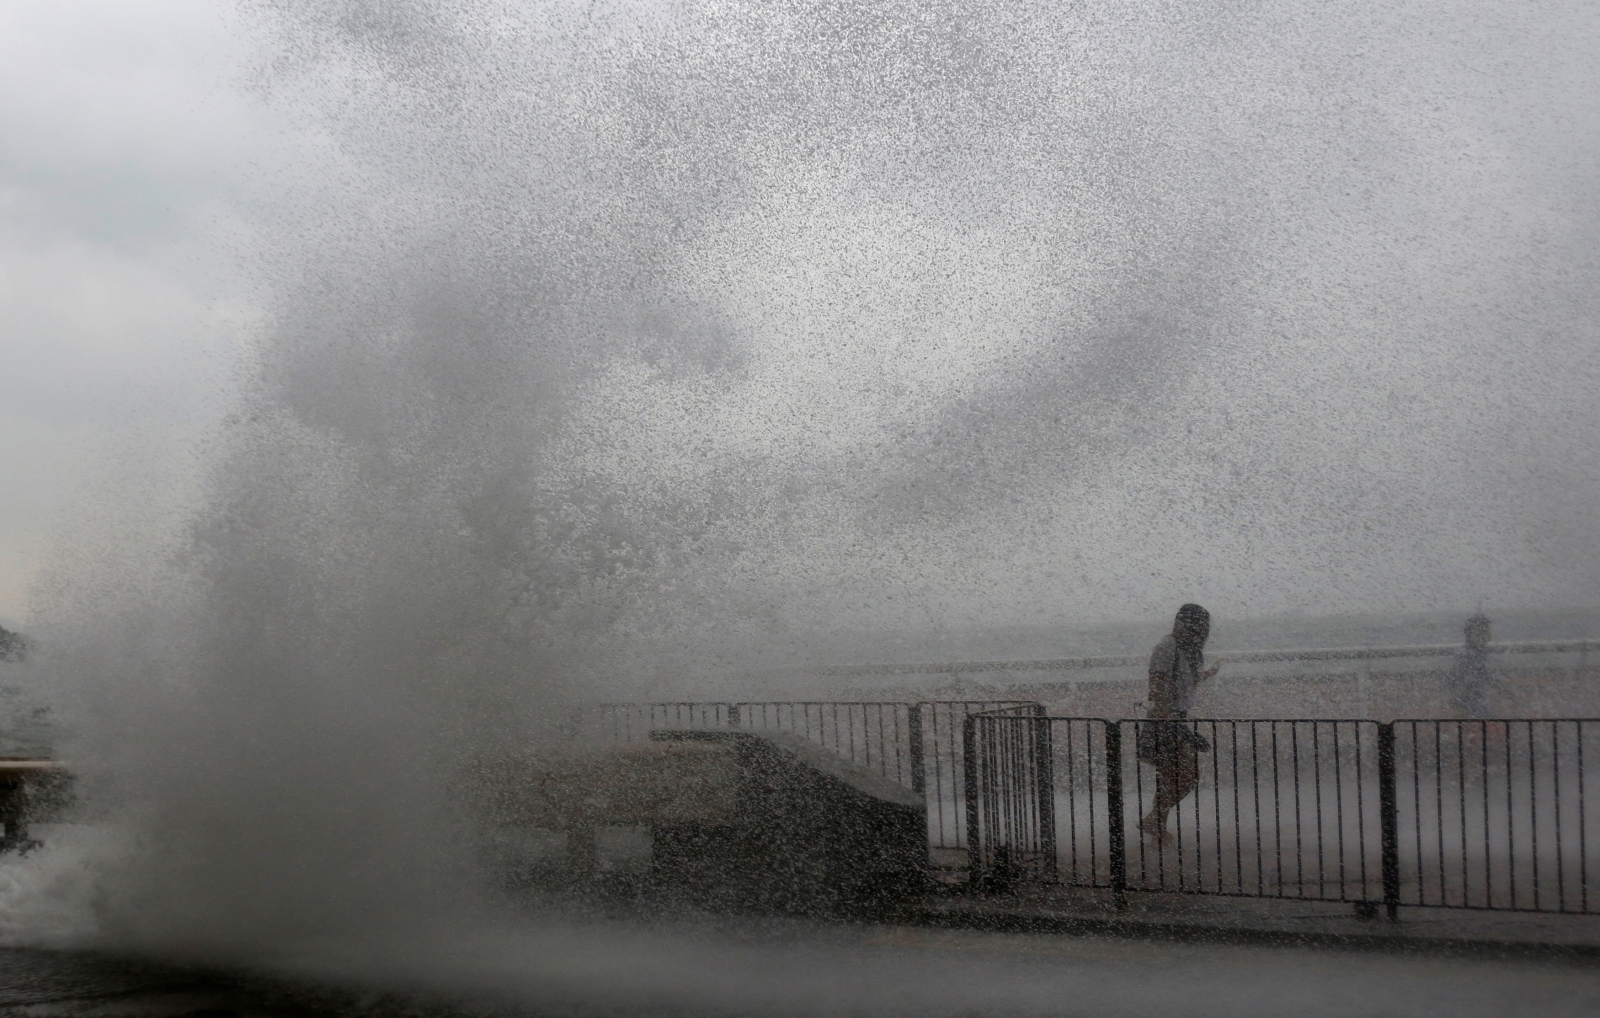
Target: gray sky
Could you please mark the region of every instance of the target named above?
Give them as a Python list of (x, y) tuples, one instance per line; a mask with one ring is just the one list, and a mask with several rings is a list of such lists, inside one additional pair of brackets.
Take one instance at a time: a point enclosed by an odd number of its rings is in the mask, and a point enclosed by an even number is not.
[(263, 118), (241, 98), (216, 87), (232, 44), (205, 3), (19, 3), (0, 11), (0, 119), (0, 317), (6, 369), (0, 383), (0, 618), (26, 622), (27, 591), (70, 513), (86, 499), (114, 498), (103, 479), (124, 463), (130, 443), (171, 452), (193, 445), (222, 396), (253, 301), (248, 289), (204, 263), (214, 232), (227, 229), (247, 158), (270, 146)]
[[(1585, 4), (1257, 5), (1153, 4), (981, 9), (965, 22), (938, 4), (898, 4), (832, 36), (800, 6), (754, 26), (734, 6), (710, 5), (693, 17), (641, 7), (596, 27), (556, 4), (541, 18), (483, 2), (410, 25), (339, 20), (340, 4), (316, 4), (281, 37), (201, 2), (15, 2), (0, 19), (0, 287), (0, 618), (28, 623), (27, 591), (53, 547), (104, 516), (180, 521), (255, 350), (279, 348), (286, 305), (316, 319), (295, 289), (320, 270), (295, 245), (399, 270), (407, 239), (455, 228), (454, 250), (506, 258), (519, 229), (595, 278), (636, 263), (641, 284), (614, 284), (541, 459), (546, 477), (607, 487), (628, 507), (667, 500), (719, 542), (685, 584), (777, 601), (807, 621), (1101, 621), (1166, 613), (1192, 598), (1234, 615), (1600, 603), (1600, 261), (1598, 16)], [(552, 246), (557, 220), (590, 230), (589, 248)], [(485, 269), (463, 292), (501, 293)], [(283, 46), (291, 70), (262, 75)]]

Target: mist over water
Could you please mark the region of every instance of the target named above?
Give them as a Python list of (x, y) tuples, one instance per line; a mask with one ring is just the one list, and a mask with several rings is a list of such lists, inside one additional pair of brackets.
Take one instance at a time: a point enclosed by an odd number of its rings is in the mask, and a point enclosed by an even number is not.
[(492, 908), (451, 783), (475, 757), (540, 744), (573, 702), (639, 698), (707, 669), (768, 666), (827, 652), (829, 631), (1165, 619), (1185, 599), (1227, 616), (1565, 607), (1600, 603), (1595, 317), (1595, 14), (1580, 5), (1546, 7), (1539, 18), (1465, 0), (1419, 6), (1120, 4), (245, 4), (226, 24), (249, 43), (231, 82), (287, 126), (280, 160), (252, 177), (212, 250), (235, 261), (259, 316), (226, 413), (193, 458), (194, 495), (118, 483), (58, 553), (34, 595), (39, 674), (71, 731), (61, 750), (84, 774), (88, 813), (116, 833), (69, 856), (83, 915), (35, 934), (258, 958), (479, 921)]

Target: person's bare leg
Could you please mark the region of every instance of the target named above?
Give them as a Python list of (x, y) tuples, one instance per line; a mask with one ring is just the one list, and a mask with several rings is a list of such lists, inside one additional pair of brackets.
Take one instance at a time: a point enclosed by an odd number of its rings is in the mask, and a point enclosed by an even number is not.
[(1166, 838), (1166, 817), (1175, 801), (1172, 796), (1176, 775), (1170, 766), (1156, 766), (1156, 790), (1151, 810), (1142, 819), (1139, 826), (1144, 833), (1159, 842)]
[[(1199, 772), (1197, 756), (1190, 754), (1185, 754), (1177, 760), (1173, 771), (1171, 785), (1171, 807), (1176, 808), (1198, 785)], [(1166, 818), (1163, 813), (1163, 823)]]
[(1169, 766), (1157, 768), (1156, 793), (1151, 811), (1139, 823), (1141, 830), (1159, 842), (1167, 837), (1166, 822), (1167, 814), (1195, 789), (1198, 783), (1198, 760), (1192, 756), (1181, 755)]

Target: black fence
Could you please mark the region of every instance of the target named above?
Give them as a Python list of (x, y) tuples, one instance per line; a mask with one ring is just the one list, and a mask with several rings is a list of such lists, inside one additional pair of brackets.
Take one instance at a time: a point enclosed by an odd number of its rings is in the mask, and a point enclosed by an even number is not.
[(1401, 904), (1534, 911), (1589, 912), (1600, 910), (1600, 903), (1587, 886), (1590, 874), (1600, 862), (1591, 846), (1600, 846), (1599, 816), (1590, 800), (1600, 789), (1586, 771), (1598, 763), (1600, 723), (1592, 720), (1495, 720), (1487, 721), (1396, 721), (1393, 726), (1395, 769), (1397, 899)]
[[(1389, 724), (1356, 720), (1197, 720), (1162, 722), (1047, 717), (1029, 711), (972, 712), (964, 721), (968, 866), (973, 881), (999, 883), (1029, 879), (1127, 891), (1143, 890), (1349, 902), (1368, 910), (1402, 905), (1565, 912), (1600, 912), (1588, 885), (1589, 872), (1600, 863), (1593, 796), (1599, 722), (1582, 720), (1400, 721)], [(1152, 808), (1159, 778), (1136, 749), (1155, 724), (1176, 725), (1203, 739), (1198, 784), (1162, 821), (1162, 837), (1141, 829), (1140, 821)]]

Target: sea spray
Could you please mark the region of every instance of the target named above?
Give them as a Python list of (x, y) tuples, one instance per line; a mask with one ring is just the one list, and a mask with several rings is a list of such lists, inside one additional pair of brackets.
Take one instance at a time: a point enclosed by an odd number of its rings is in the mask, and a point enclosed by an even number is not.
[[(655, 687), (826, 647), (830, 626), (937, 627), (945, 617), (1127, 618), (1184, 596), (1262, 606), (1380, 607), (1442, 597), (1476, 575), (1475, 556), (1433, 550), (1481, 514), (1430, 494), (1453, 483), (1444, 450), (1481, 414), (1402, 371), (1442, 329), (1476, 344), (1485, 311), (1438, 297), (1464, 282), (1420, 273), (1429, 250), (1522, 250), (1471, 218), (1452, 218), (1423, 149), (1442, 140), (1391, 106), (1417, 56), (1402, 46), (1356, 72), (1340, 57), (1372, 32), (1357, 16), (1321, 25), (1306, 48), (1262, 49), (1284, 27), (1245, 11), (1197, 6), (713, 4), (701, 8), (332, 3), (251, 5), (260, 59), (235, 83), (284, 116), (293, 157), (240, 197), (244, 264), (259, 318), (236, 398), (196, 456), (195, 494), (131, 476), (113, 510), (64, 543), (35, 600), (41, 669), (73, 736), (60, 747), (80, 775), (85, 817), (125, 838), (82, 882), (98, 936), (116, 944), (256, 953), (439, 925), (486, 898), (453, 782), (476, 755), (536, 747), (574, 701), (648, 696)], [(1402, 380), (1346, 404), (1350, 335), (1365, 337)], [(1420, 253), (1361, 238), (1416, 203), (1431, 211)], [(1409, 551), (1351, 554), (1370, 539), (1351, 519), (1411, 527)], [(1408, 452), (1379, 484), (1364, 456), (1400, 445)], [(1482, 545), (1521, 561), (1506, 528), (1481, 525)], [(1511, 306), (1492, 264), (1465, 272)], [(1379, 330), (1361, 309), (1394, 308)]]

